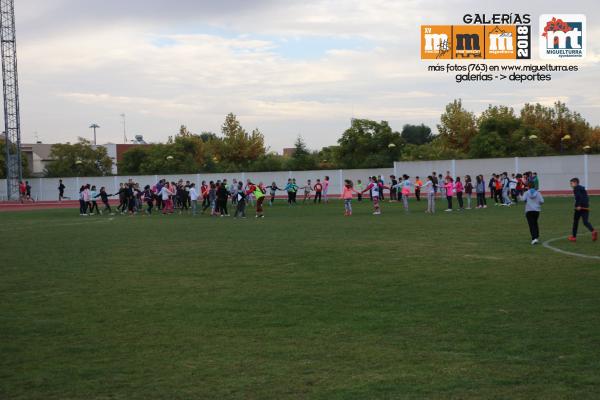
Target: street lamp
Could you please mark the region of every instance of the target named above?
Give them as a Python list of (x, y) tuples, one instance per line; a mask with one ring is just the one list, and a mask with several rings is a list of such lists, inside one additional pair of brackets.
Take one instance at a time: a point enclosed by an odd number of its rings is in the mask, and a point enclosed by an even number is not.
[(89, 128), (93, 130), (94, 144), (95, 145), (97, 145), (96, 136), (96, 129), (100, 128), (100, 126), (98, 124), (94, 123)]
[(571, 138), (572, 137), (568, 134), (565, 134), (560, 140), (560, 151), (562, 155), (564, 151), (564, 143), (570, 140)]

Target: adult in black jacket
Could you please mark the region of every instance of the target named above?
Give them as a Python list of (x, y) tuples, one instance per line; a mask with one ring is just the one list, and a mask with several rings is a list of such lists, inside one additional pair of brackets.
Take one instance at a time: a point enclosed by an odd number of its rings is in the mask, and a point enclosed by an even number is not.
[(592, 240), (596, 241), (598, 237), (598, 232), (593, 227), (589, 221), (589, 214), (590, 208), (589, 197), (586, 189), (581, 185), (578, 178), (573, 178), (570, 182), (572, 188), (573, 188), (575, 200), (575, 207), (572, 234), (568, 239), (575, 243), (578, 229), (579, 219), (582, 219), (584, 225), (592, 234)]

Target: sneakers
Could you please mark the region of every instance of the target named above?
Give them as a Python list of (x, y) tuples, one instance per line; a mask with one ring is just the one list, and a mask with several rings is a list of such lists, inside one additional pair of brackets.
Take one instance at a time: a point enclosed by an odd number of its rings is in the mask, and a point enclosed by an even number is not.
[(531, 241), (531, 245), (536, 245), (540, 242), (539, 241), (536, 237), (536, 239), (534, 239)]
[(568, 239), (568, 241), (572, 242), (576, 242), (577, 238), (576, 240), (576, 237), (573, 236), (569, 236)]
[(445, 212), (450, 212), (454, 210), (451, 209), (446, 209)]
[(592, 241), (597, 241), (598, 239), (598, 231), (594, 230), (593, 232), (592, 230)]

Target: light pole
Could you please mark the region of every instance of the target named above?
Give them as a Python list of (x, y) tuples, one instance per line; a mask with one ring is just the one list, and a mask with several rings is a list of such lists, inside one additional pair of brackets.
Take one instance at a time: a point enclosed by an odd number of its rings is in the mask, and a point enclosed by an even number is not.
[(572, 137), (568, 134), (567, 134), (563, 136), (560, 141), (560, 146), (561, 154), (563, 154), (565, 146), (565, 142), (569, 141), (571, 138)]
[(122, 119), (123, 128), (124, 140), (124, 144), (128, 143), (127, 142), (126, 125), (126, 114), (124, 113), (120, 114), (120, 115)]
[(93, 130), (94, 144), (95, 145), (97, 145), (96, 134), (96, 129), (100, 128), (100, 126), (98, 124), (94, 123), (89, 128)]

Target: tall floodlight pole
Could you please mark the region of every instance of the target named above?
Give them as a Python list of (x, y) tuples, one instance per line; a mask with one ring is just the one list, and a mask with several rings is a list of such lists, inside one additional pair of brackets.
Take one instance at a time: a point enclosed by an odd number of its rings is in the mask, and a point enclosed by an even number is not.
[(96, 130), (101, 127), (98, 124), (94, 123), (89, 128), (93, 130), (93, 137), (94, 145), (97, 145), (97, 141)]
[(128, 143), (127, 142), (126, 125), (126, 113), (125, 115), (124, 113), (120, 115), (122, 118), (123, 129), (124, 139), (124, 144)]
[(22, 178), (21, 149), (20, 120), (19, 97), (15, 27), (14, 0), (0, 0), (0, 43), (2, 63), (3, 83), (4, 115), (5, 131), (7, 194), (9, 200), (13, 198), (18, 198), (18, 190), (19, 182)]

